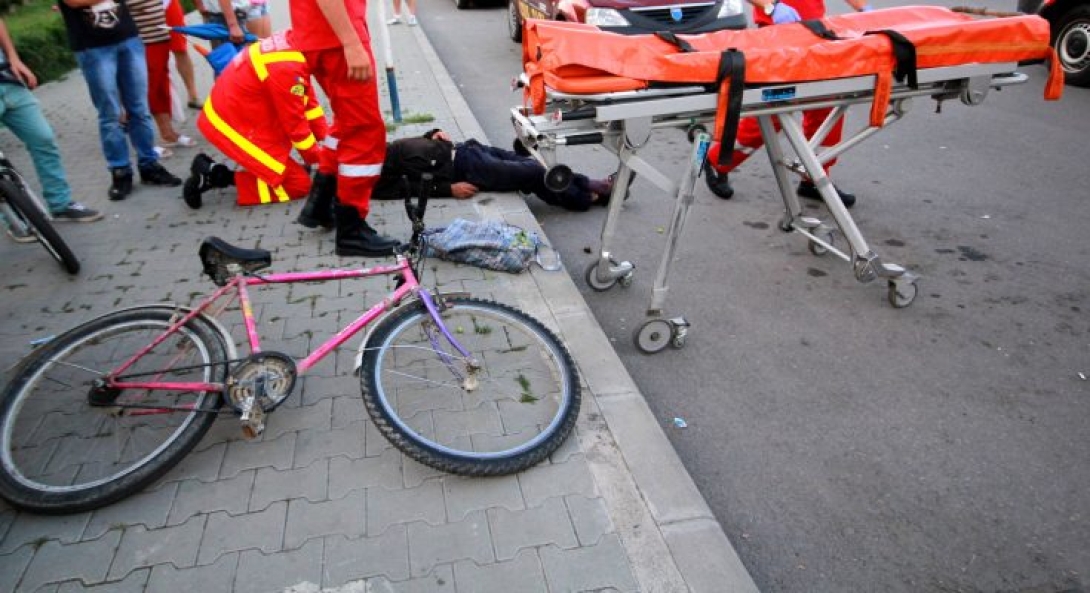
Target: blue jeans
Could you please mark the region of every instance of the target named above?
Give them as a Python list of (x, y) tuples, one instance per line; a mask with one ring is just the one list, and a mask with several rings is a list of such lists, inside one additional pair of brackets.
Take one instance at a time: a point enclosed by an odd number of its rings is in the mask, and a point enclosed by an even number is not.
[[(144, 47), (139, 37), (135, 36), (120, 43), (76, 52), (76, 57), (87, 84), (93, 103), (98, 113), (100, 140), (109, 169), (131, 169), (129, 148), (126, 138), (126, 127), (129, 139), (136, 151), (139, 168), (143, 169), (157, 162), (158, 157), (154, 149), (154, 131), (148, 105), (148, 78)], [(122, 106), (127, 114), (127, 124), (123, 127), (120, 120)]]
[(0, 123), (7, 127), (24, 143), (31, 158), (42, 188), (43, 196), (52, 212), (58, 212), (65, 209), (71, 201), (71, 191), (65, 175), (60, 153), (53, 130), (43, 115), (38, 99), (27, 89), (21, 86), (12, 84), (0, 84)]

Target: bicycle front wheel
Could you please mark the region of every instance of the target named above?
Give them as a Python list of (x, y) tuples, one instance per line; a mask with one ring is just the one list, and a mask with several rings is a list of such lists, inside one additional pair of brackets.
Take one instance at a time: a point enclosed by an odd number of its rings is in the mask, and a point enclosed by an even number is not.
[[(170, 389), (105, 389), (97, 382), (118, 365), (149, 345), (176, 321), (175, 312), (166, 306), (114, 312), (74, 328), (44, 345), (21, 364), (0, 396), (0, 495), (16, 507), (43, 513), (73, 513), (101, 507), (138, 491), (162, 475), (194, 447), (214, 421), (222, 401), (219, 393), (185, 388), (177, 385)], [(219, 335), (210, 324), (196, 318), (175, 331), (125, 371), (126, 381), (185, 383), (222, 383), (226, 375), (226, 351)]]
[[(70, 274), (77, 274), (80, 269), (80, 262), (49, 221), (46, 216), (23, 191), (20, 186), (9, 179), (0, 179), (0, 191), (13, 211), (36, 237), (53, 258)], [(8, 224), (17, 224), (14, 220)]]
[(448, 298), (441, 307), (441, 320), (452, 338), (470, 355), (465, 357), (443, 333), (421, 302), (391, 315), (375, 329), (367, 343), (361, 375), (364, 404), (380, 432), (400, 450), (421, 463), (451, 473), (474, 476), (511, 474), (532, 466), (551, 454), (569, 435), (575, 423), (581, 399), (578, 376), (569, 354), (554, 334), (536, 320), (517, 309), (494, 302), (467, 298)]

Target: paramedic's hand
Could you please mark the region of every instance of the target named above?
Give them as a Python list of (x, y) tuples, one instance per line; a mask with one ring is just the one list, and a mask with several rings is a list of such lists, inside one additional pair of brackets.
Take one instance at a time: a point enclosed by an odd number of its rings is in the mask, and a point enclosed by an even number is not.
[(793, 8), (782, 2), (777, 2), (771, 14), (772, 19), (774, 24), (784, 24), (793, 23), (801, 21), (801, 18), (798, 12)]
[(451, 184), (451, 191), (454, 198), (459, 199), (468, 199), (473, 197), (478, 192), (478, 188), (473, 184), (466, 182), (457, 182)]
[(348, 78), (352, 80), (363, 81), (367, 81), (371, 79), (373, 75), (371, 62), (367, 53), (364, 48), (361, 42), (344, 46), (344, 52), (348, 69)]

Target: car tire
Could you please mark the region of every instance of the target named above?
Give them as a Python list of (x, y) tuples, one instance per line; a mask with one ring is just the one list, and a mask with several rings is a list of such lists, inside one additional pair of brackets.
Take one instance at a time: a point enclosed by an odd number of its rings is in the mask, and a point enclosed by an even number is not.
[(516, 43), (522, 43), (522, 34), (523, 24), (518, 9), (518, 3), (522, 0), (507, 0), (507, 22), (510, 39)]
[(1055, 37), (1053, 43), (1065, 75), (1065, 82), (1070, 85), (1082, 87), (1090, 87), (1090, 6), (1082, 5), (1070, 10), (1056, 20), (1056, 25), (1053, 29)]

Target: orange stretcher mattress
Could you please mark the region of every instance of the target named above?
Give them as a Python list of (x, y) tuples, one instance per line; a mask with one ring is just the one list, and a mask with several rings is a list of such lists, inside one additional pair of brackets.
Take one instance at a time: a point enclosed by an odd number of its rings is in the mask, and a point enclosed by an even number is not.
[(529, 82), (525, 90), (527, 103), (538, 115), (545, 111), (546, 87), (568, 94), (596, 94), (636, 90), (659, 84), (709, 85), (724, 95), (726, 86), (738, 81), (725, 80), (721, 68), (722, 54), (732, 49), (744, 56), (744, 84), (751, 85), (815, 81), (866, 75), (876, 75), (875, 96), (870, 118), (873, 125), (880, 125), (887, 106), (898, 61), (890, 35), (870, 33), (890, 30), (910, 43), (915, 52), (915, 69), (971, 64), (1050, 59), (1052, 64), (1044, 98), (1058, 99), (1062, 91), (1062, 74), (1049, 42), (1049, 25), (1042, 17), (1030, 16), (979, 19), (941, 7), (913, 6), (826, 17), (819, 22), (830, 35), (821, 36), (801, 22), (740, 31), (728, 30), (698, 35), (678, 35), (675, 43), (652, 34), (630, 36), (608, 33), (589, 25), (528, 19), (524, 30), (523, 63)]

